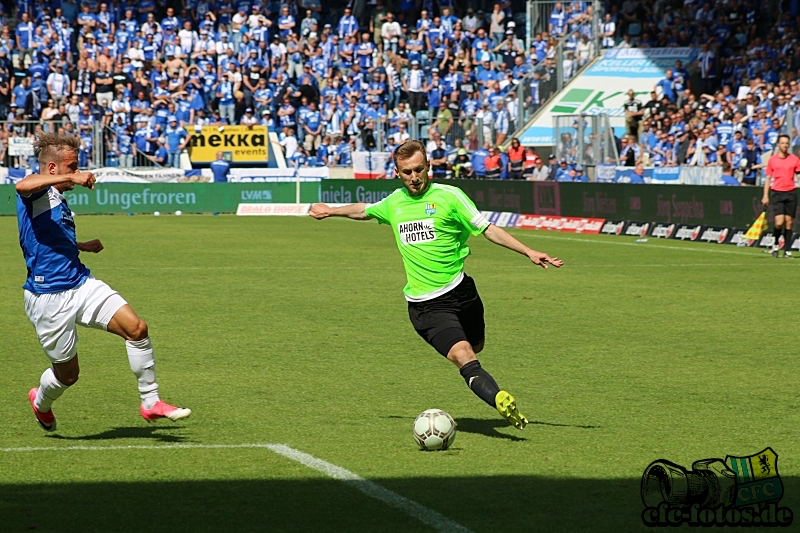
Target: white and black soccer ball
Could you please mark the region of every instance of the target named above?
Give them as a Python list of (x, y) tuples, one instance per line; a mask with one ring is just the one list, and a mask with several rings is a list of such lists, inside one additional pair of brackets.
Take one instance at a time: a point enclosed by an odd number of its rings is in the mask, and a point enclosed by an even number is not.
[(446, 450), (451, 445), (455, 438), (457, 425), (453, 418), (446, 412), (440, 409), (428, 409), (419, 414), (415, 420), (413, 426), (414, 439), (422, 450), (429, 451)]

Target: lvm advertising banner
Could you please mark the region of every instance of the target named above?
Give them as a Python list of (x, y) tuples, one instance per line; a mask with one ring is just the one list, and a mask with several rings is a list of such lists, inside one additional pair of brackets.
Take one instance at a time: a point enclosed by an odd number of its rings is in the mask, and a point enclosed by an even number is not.
[[(623, 105), (627, 98), (627, 91), (632, 88), (643, 104), (650, 99), (649, 95), (655, 84), (665, 77), (666, 70), (674, 67), (676, 60), (682, 60), (684, 67), (694, 58), (694, 51), (689, 48), (653, 48), (651, 49), (621, 49), (607, 50), (602, 58), (570, 82), (563, 91), (552, 99), (535, 121), (520, 137), (521, 144), (525, 146), (553, 146), (556, 141), (553, 131), (553, 117), (559, 115), (590, 114), (608, 114), (617, 135), (623, 134), (625, 125)], [(584, 133), (588, 136), (591, 132), (587, 129)]]

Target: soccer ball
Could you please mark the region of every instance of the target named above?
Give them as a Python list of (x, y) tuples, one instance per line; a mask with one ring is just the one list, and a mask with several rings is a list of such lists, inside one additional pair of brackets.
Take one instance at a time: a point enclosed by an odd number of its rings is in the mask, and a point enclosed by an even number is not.
[(422, 450), (430, 451), (445, 450), (451, 445), (455, 438), (456, 434), (456, 423), (452, 417), (445, 411), (438, 409), (428, 409), (417, 416), (414, 422), (413, 429), (414, 439)]

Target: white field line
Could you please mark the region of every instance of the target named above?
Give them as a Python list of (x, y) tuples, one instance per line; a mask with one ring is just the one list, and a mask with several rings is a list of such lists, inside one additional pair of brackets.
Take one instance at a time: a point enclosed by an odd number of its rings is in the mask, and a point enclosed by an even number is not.
[(268, 448), (277, 453), (327, 475), (332, 478), (343, 481), (352, 487), (371, 497), (381, 501), (404, 512), (439, 531), (469, 533), (468, 529), (436, 512), (359, 476), (347, 470), (290, 447), (280, 444), (270, 444)]
[(749, 253), (754, 248), (745, 248), (741, 251), (717, 249), (712, 246), (731, 246), (729, 245), (711, 245), (707, 247), (684, 247), (645, 243), (623, 242), (618, 242), (611, 240), (605, 240), (583, 239), (572, 237), (564, 237), (552, 235), (547, 235), (542, 232), (531, 233), (530, 231), (516, 230), (513, 234), (518, 237), (521, 236), (556, 240), (571, 241), (598, 244), (608, 244), (624, 246), (632, 246), (648, 248), (655, 248), (671, 250), (680, 252), (687, 251), (730, 254), (755, 256), (757, 254)]
[(224, 449), (247, 448), (264, 448), (269, 449), (269, 444), (254, 443), (240, 444), (202, 444), (178, 443), (167, 445), (126, 445), (92, 446), (78, 445), (58, 447), (59, 446), (43, 447), (22, 447), (0, 448), (0, 453), (27, 452), (39, 452), (50, 451), (54, 452), (67, 451), (96, 451), (119, 450), (138, 450), (136, 449), (151, 450), (190, 449), (194, 448), (199, 449)]
[(300, 463), (329, 477), (343, 482), (370, 497), (379, 500), (444, 533), (471, 533), (470, 530), (435, 511), (408, 499), (375, 483), (365, 479), (350, 471), (285, 445), (281, 444), (247, 443), (249, 444), (194, 444), (90, 446), (80, 445), (57, 447), (20, 447), (0, 448), (0, 453), (60, 452), (67, 451), (150, 450), (197, 449), (231, 449), (254, 448), (268, 449), (277, 454)]
[[(320, 271), (324, 270), (347, 271), (353, 270), (364, 271), (385, 271), (385, 268), (336, 266), (319, 265), (315, 266), (220, 266), (198, 267), (185, 266), (163, 267), (93, 267), (98, 271), (135, 270), (160, 271), (207, 271), (211, 270), (224, 271), (234, 271), (263, 270), (274, 271), (311, 270)], [(731, 266), (751, 266), (761, 264), (779, 264), (800, 266), (800, 261), (769, 261), (764, 263), (656, 263), (634, 264), (630, 263), (618, 264), (585, 264), (574, 265), (570, 263), (571, 268), (612, 268), (629, 267), (633, 268), (666, 267), (678, 267)], [(515, 269), (530, 268), (530, 265), (508, 265), (491, 267), (493, 271)]]

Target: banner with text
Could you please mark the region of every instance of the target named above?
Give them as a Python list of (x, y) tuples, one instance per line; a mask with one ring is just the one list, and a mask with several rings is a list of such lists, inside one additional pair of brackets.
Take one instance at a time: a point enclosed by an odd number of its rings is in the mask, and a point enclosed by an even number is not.
[[(94, 190), (77, 188), (64, 194), (67, 203), (76, 214), (110, 214), (168, 212), (180, 210), (186, 213), (235, 213), (240, 203), (294, 203), (296, 199), (296, 183), (182, 183), (170, 184), (102, 183), (96, 185)], [(15, 215), (16, 193), (13, 185), (1, 185), (0, 190), (0, 215)], [(301, 202), (309, 203), (316, 202), (319, 196), (319, 182), (301, 182)]]
[[(676, 166), (672, 167), (644, 167), (642, 178), (646, 184), (719, 185), (722, 174), (721, 167), (701, 167)], [(596, 173), (596, 183), (630, 183), (634, 174), (634, 167), (606, 165), (598, 165)]]
[[(761, 189), (754, 187), (738, 187), (663, 185), (656, 186), (610, 183), (574, 183), (474, 180), (447, 180), (446, 183), (459, 187), (474, 201), (479, 210), (485, 211), (593, 219), (628, 220), (738, 228), (748, 228), (762, 212)], [(97, 184), (96, 190), (76, 189), (66, 194), (67, 200), (77, 213), (115, 213), (181, 210), (185, 212), (235, 212), (239, 203), (295, 203), (296, 182), (252, 182), (245, 183), (115, 184)], [(401, 186), (400, 180), (346, 180), (331, 179), (315, 182), (301, 182), (301, 203), (325, 202), (329, 204), (372, 203), (379, 201)], [(0, 193), (0, 214), (15, 214), (15, 194), (14, 185), (1, 185)]]
[(265, 164), (270, 160), (267, 126), (222, 126), (204, 126), (190, 130), (192, 137), (190, 145), (190, 158), (193, 163), (209, 163), (217, 159), (217, 153), (221, 151), (225, 159), (234, 163), (248, 162)]

